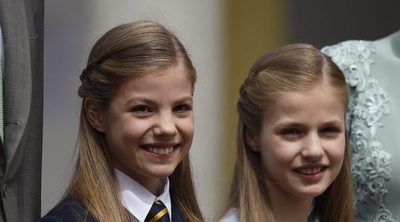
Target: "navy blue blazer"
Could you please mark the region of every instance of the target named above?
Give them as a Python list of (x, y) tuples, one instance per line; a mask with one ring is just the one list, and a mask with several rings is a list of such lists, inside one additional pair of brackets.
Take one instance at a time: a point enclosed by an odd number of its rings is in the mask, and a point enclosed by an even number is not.
[[(72, 196), (68, 196), (58, 204), (46, 215), (41, 219), (41, 222), (96, 222), (96, 221), (82, 204), (78, 198)], [(185, 218), (179, 208), (172, 199), (172, 222), (186, 222)]]

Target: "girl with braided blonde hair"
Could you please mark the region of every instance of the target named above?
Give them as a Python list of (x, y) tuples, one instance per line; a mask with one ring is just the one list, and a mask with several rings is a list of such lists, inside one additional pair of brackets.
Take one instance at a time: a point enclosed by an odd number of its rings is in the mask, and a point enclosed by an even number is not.
[[(186, 51), (176, 36), (160, 24), (150, 21), (141, 21), (118, 26), (105, 33), (95, 44), (90, 53), (87, 67), (80, 77), (82, 83), (77, 92), (82, 99), (82, 106), (78, 139), (79, 153), (71, 183), (62, 201), (44, 217), (41, 221), (97, 221), (101, 222), (154, 221), (158, 218), (169, 221), (203, 221), (196, 198), (192, 177), (188, 152), (192, 143), (194, 127), (193, 108), (193, 92), (196, 79), (196, 72)], [(149, 216), (155, 206), (162, 203), (162, 210), (154, 216)]]
[(223, 212), (221, 221), (226, 222), (239, 221), (243, 222), (296, 221), (349, 222), (353, 220), (350, 166), (346, 134), (346, 111), (348, 100), (348, 89), (343, 74), (334, 63), (317, 49), (308, 44), (294, 44), (279, 48), (263, 56), (254, 64), (240, 89), (240, 97), (237, 103), (239, 118), (237, 133), (237, 157), (231, 189), (227, 205)]

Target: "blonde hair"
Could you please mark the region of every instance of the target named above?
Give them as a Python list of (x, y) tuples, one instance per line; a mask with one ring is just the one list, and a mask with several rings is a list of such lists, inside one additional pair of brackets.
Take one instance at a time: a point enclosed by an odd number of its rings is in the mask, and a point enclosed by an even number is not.
[[(121, 202), (118, 186), (110, 158), (110, 154), (105, 142), (103, 134), (95, 130), (89, 122), (86, 116), (84, 102), (88, 98), (106, 110), (114, 92), (124, 80), (133, 78), (179, 63), (183, 64), (194, 89), (196, 78), (196, 72), (186, 51), (176, 36), (160, 24), (150, 21), (142, 21), (121, 25), (112, 29), (103, 35), (94, 45), (89, 56), (87, 67), (82, 73), (80, 77), (82, 83), (78, 91), (79, 96), (83, 99), (80, 117), (80, 124), (78, 137), (79, 151), (78, 158), (72, 180), (65, 195), (72, 195), (80, 199), (82, 203), (98, 222), (107, 221), (124, 222), (129, 221), (128, 216)], [(189, 156), (187, 155), (170, 177), (171, 191), (171, 197), (177, 204), (188, 221), (203, 221), (196, 198), (192, 179)]]
[[(263, 172), (260, 154), (252, 151), (246, 139), (246, 135), (257, 135), (260, 131), (263, 113), (276, 102), (277, 95), (283, 92), (308, 89), (323, 81), (336, 88), (340, 94), (345, 108), (347, 108), (349, 92), (343, 74), (331, 60), (317, 49), (310, 45), (304, 44), (292, 44), (275, 50), (263, 56), (253, 65), (247, 78), (240, 88), (240, 97), (237, 103), (237, 110), (239, 117), (237, 132), (237, 156), (231, 189), (227, 205), (223, 212), (225, 213), (235, 207), (239, 212), (241, 222), (256, 222), (275, 221), (270, 205)], [(349, 149), (346, 141), (345, 155), (343, 165), (338, 176), (323, 194), (314, 199), (314, 207), (310, 215), (310, 219), (318, 218), (322, 222), (345, 222), (352, 221), (353, 215)]]

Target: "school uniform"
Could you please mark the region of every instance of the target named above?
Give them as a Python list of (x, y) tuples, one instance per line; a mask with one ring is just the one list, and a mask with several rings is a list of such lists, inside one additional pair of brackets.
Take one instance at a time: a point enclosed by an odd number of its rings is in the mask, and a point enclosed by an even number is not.
[[(164, 190), (161, 195), (155, 196), (140, 184), (125, 174), (116, 169), (115, 171), (121, 194), (121, 200), (132, 222), (143, 222), (155, 201), (161, 201), (167, 208), (171, 222), (184, 222), (186, 221), (184, 217), (176, 203), (170, 195), (169, 180), (166, 179)], [(45, 222), (96, 222), (96, 221), (82, 204), (78, 198), (71, 196), (69, 196), (63, 200), (40, 221)]]
[(94, 222), (96, 221), (90, 214), (82, 204), (80, 200), (74, 196), (70, 195), (64, 199), (44, 217), (40, 220), (43, 222), (65, 222), (69, 221), (74, 222)]

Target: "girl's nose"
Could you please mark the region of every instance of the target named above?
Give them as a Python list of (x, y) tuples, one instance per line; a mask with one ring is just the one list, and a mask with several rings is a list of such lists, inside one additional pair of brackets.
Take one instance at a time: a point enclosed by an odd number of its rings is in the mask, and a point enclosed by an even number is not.
[(160, 114), (160, 116), (158, 120), (158, 123), (154, 130), (155, 135), (160, 136), (171, 136), (175, 135), (177, 131), (175, 119), (173, 115), (169, 113), (163, 113), (165, 114)]
[(324, 149), (321, 138), (319, 137), (318, 133), (314, 133), (316, 134), (310, 134), (306, 139), (302, 149), (301, 154), (303, 157), (304, 158), (309, 161), (317, 161), (321, 159), (324, 153)]

